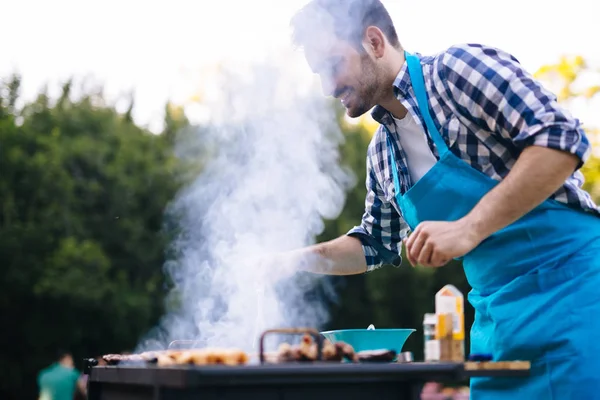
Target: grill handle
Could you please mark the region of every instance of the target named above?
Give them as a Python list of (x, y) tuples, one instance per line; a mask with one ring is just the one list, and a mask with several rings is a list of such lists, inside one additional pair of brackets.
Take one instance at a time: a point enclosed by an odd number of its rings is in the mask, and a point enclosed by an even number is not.
[(315, 340), (317, 344), (317, 360), (322, 362), (323, 338), (317, 330), (310, 328), (281, 328), (277, 329), (271, 329), (263, 332), (260, 337), (259, 346), (259, 356), (261, 365), (264, 364), (265, 359), (264, 352), (264, 341), (266, 336), (274, 333), (292, 335), (299, 335), (308, 334), (312, 336)]

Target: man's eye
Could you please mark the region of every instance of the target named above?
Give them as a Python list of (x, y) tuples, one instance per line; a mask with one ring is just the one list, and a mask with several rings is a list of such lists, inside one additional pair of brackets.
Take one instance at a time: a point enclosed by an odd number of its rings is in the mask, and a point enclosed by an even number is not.
[(331, 76), (335, 76), (339, 73), (341, 66), (341, 61), (334, 61), (330, 66), (330, 72)]
[(340, 69), (342, 68), (342, 60), (338, 59), (334, 60), (329, 63), (329, 71), (330, 75), (334, 77), (338, 74), (340, 73)]

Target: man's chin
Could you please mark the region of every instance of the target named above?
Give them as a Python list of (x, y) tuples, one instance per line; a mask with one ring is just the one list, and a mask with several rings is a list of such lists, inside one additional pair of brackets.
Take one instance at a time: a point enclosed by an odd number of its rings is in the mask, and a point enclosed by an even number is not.
[(347, 105), (342, 103), (346, 111), (346, 115), (351, 118), (356, 118), (360, 117), (366, 113), (370, 111), (370, 109), (365, 102), (362, 101), (358, 102), (359, 101), (354, 101)]
[(365, 114), (368, 110), (369, 109), (366, 110), (362, 108), (346, 108), (346, 113), (348, 117), (352, 118), (356, 118), (360, 117)]

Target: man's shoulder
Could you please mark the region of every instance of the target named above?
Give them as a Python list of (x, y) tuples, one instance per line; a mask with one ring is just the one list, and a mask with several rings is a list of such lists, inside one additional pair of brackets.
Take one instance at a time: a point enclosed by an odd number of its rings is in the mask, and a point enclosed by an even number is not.
[(423, 57), (424, 61), (435, 65), (439, 67), (455, 67), (457, 62), (466, 67), (477, 68), (477, 66), (482, 64), (481, 61), (494, 59), (499, 60), (509, 60), (512, 62), (519, 62), (514, 55), (500, 48), (490, 45), (467, 42), (454, 44), (438, 52), (428, 56)]
[(50, 373), (57, 369), (58, 365), (55, 363), (54, 363), (47, 366), (41, 370), (39, 371), (39, 375), (46, 374)]
[(48, 366), (39, 371), (38, 375), (37, 376), (38, 383), (42, 383), (44, 381), (50, 376), (54, 375), (54, 374), (56, 370), (56, 364), (52, 364)]

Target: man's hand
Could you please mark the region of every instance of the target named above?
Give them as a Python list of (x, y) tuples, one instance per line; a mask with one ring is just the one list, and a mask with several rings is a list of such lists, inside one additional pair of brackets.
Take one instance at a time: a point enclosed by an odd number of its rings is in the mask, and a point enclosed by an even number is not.
[(463, 256), (475, 248), (484, 239), (464, 220), (452, 221), (454, 222), (436, 221), (427, 221), (418, 225), (414, 232), (410, 235), (405, 244), (406, 248), (407, 257), (410, 263), (414, 266), (419, 265), (429, 267), (441, 267), (448, 263), (451, 259)]
[(77, 382), (77, 387), (81, 394), (85, 395), (86, 397), (87, 393), (87, 378), (86, 378), (83, 376), (79, 378)]

